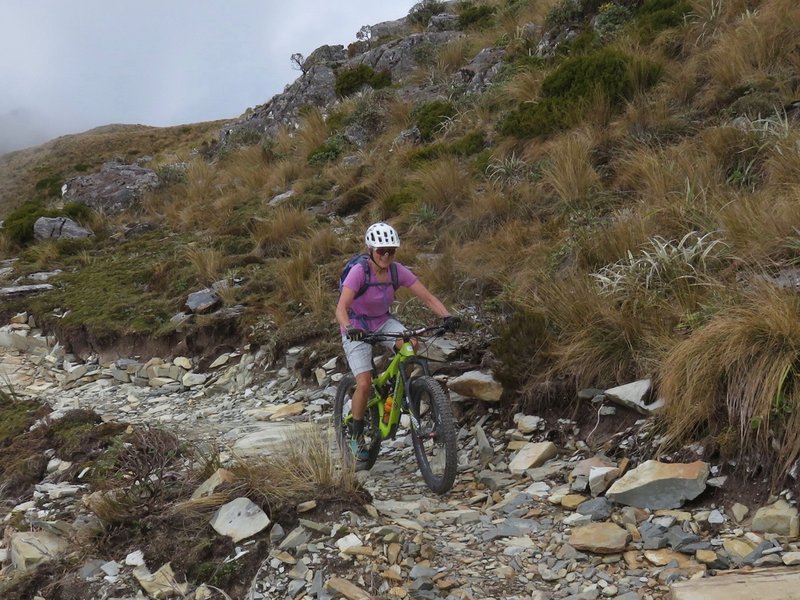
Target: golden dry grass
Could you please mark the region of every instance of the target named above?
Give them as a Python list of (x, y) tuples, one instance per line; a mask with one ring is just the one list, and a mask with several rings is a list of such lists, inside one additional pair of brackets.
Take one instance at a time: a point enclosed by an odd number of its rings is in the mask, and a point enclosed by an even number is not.
[(448, 42), (440, 48), (437, 54), (437, 67), (444, 73), (452, 74), (466, 63), (468, 59), (472, 58), (475, 46), (467, 36), (456, 38)]
[(624, 382), (644, 374), (644, 369), (652, 364), (661, 340), (670, 334), (677, 320), (667, 303), (659, 303), (656, 310), (640, 311), (637, 315), (622, 309), (615, 298), (601, 294), (592, 281), (585, 277), (573, 276), (558, 281), (544, 280), (537, 289), (537, 295), (522, 303), (532, 313), (544, 311), (547, 319), (557, 331), (558, 342), (551, 350), (553, 360), (549, 375), (568, 374), (578, 388), (594, 385), (604, 381)]
[(757, 10), (741, 12), (733, 17), (725, 29), (717, 33), (713, 45), (700, 58), (703, 71), (711, 80), (699, 98), (702, 107), (713, 106), (728, 95), (731, 89), (774, 77), (783, 80), (788, 73), (796, 72), (800, 66), (800, 52), (795, 41), (800, 37), (800, 6), (793, 0), (768, 0)]
[(314, 107), (310, 107), (305, 110), (301, 119), (300, 127), (295, 134), (296, 145), (295, 150), (295, 156), (299, 161), (303, 161), (316, 148), (326, 140), (329, 134), (328, 127), (320, 110)]
[(311, 228), (313, 219), (310, 213), (306, 211), (289, 207), (279, 207), (267, 213), (263, 218), (256, 219), (250, 231), (254, 246), (253, 252), (260, 257), (285, 255), (289, 251), (293, 238), (305, 235)]
[(284, 192), (290, 189), (293, 183), (300, 179), (310, 172), (306, 160), (301, 160), (290, 158), (278, 161), (269, 167), (268, 176), (266, 180), (266, 187), (267, 191), (275, 194)]
[(533, 102), (539, 98), (542, 82), (546, 74), (543, 70), (532, 71), (524, 70), (514, 75), (504, 86), (504, 90), (508, 98), (518, 103)]
[(800, 192), (796, 189), (787, 189), (778, 193), (763, 191), (753, 194), (740, 193), (729, 197), (729, 201), (718, 211), (717, 220), (725, 238), (731, 244), (734, 253), (747, 263), (756, 263), (767, 264), (781, 259), (786, 253), (787, 239), (797, 235), (800, 212)]
[(218, 249), (211, 247), (192, 246), (187, 246), (184, 252), (185, 258), (191, 265), (200, 283), (207, 285), (211, 284), (219, 278), (225, 266), (225, 257)]
[(750, 468), (760, 465), (772, 476), (783, 475), (800, 456), (800, 437), (795, 434), (800, 426), (799, 393), (796, 368), (800, 361), (800, 304), (795, 291), (778, 289), (770, 284), (755, 282), (740, 303), (717, 314), (709, 323), (668, 350), (658, 374), (658, 389), (667, 402), (664, 411), (666, 438), (664, 447), (674, 447), (686, 440), (734, 432), (739, 456), (740, 464)]
[(441, 214), (452, 206), (456, 206), (466, 203), (471, 195), (473, 182), (457, 161), (451, 158), (444, 158), (428, 165), (413, 175), (412, 179), (418, 186), (420, 190), (420, 200), (424, 203), (428, 203)]
[(333, 450), (333, 440), (330, 434), (319, 429), (296, 434), (281, 447), (263, 459), (241, 459), (230, 469), (245, 483), (249, 496), (268, 506), (271, 514), (276, 514), (282, 510), (295, 508), (299, 503), (311, 500), (324, 501), (337, 500), (358, 501), (360, 487), (352, 467), (342, 462), (338, 452)]
[(542, 181), (545, 187), (555, 194), (562, 203), (569, 206), (588, 204), (598, 187), (600, 179), (591, 162), (591, 154), (593, 142), (591, 133), (586, 130), (578, 130), (555, 139), (547, 146), (546, 153), (549, 159), (543, 170)]

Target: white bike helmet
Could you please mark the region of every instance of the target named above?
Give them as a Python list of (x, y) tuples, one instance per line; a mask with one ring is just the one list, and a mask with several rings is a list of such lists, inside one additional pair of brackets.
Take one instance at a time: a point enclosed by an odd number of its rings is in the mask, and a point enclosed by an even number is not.
[(371, 225), (367, 230), (365, 236), (365, 242), (367, 246), (371, 248), (394, 247), (400, 247), (400, 241), (396, 230), (391, 226), (383, 222), (378, 222)]

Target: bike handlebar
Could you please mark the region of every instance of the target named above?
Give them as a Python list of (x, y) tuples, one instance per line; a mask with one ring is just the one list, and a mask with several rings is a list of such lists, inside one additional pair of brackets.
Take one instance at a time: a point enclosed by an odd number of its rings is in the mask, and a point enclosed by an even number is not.
[(373, 343), (390, 339), (401, 339), (407, 341), (414, 337), (430, 333), (436, 336), (442, 335), (448, 331), (444, 326), (440, 325), (433, 326), (422, 327), (411, 330), (407, 330), (401, 333), (375, 333), (367, 334), (361, 341), (368, 343)]

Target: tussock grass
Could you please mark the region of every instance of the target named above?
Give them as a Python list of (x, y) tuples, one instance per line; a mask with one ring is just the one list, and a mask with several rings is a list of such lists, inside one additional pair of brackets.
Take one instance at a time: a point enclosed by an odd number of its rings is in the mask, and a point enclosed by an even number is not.
[(764, 167), (768, 184), (772, 188), (785, 189), (795, 187), (797, 183), (797, 175), (800, 171), (800, 131), (794, 129), (787, 133), (785, 138), (776, 141), (769, 156), (765, 162)]
[(264, 151), (259, 145), (242, 147), (233, 152), (226, 157), (224, 174), (228, 185), (237, 190), (253, 191), (266, 188), (270, 173)]
[(301, 160), (306, 158), (312, 151), (325, 142), (329, 134), (329, 130), (324, 117), (318, 108), (314, 107), (308, 107), (304, 110), (301, 122), (300, 127), (295, 134), (296, 146), (295, 151), (297, 158)]
[(481, 293), (492, 295), (501, 294), (505, 299), (523, 300), (531, 291), (530, 285), (534, 278), (531, 274), (541, 271), (547, 260), (549, 249), (540, 223), (523, 219), (515, 219), (505, 222), (503, 226), (474, 239), (461, 246), (459, 250), (453, 249), (457, 266), (462, 275), (464, 284)]
[(736, 255), (748, 264), (756, 263), (767, 264), (787, 258), (786, 241), (797, 235), (797, 224), (800, 218), (800, 191), (786, 189), (776, 194), (766, 191), (761, 191), (755, 194), (736, 194), (718, 211), (717, 220), (721, 229)]
[(551, 350), (551, 361), (548, 375), (567, 374), (579, 388), (611, 380), (619, 383), (641, 375), (653, 362), (661, 339), (670, 334), (678, 319), (665, 303), (659, 303), (657, 310), (641, 311), (634, 315), (620, 307), (616, 299), (601, 293), (589, 278), (573, 277), (557, 281), (550, 280), (540, 283), (537, 295), (524, 301), (523, 306), (534, 314), (542, 312), (556, 333), (557, 342)]
[(419, 197), (421, 201), (429, 204), (441, 214), (452, 206), (457, 206), (466, 202), (472, 193), (472, 183), (456, 160), (449, 158), (443, 158), (425, 167), (415, 174), (412, 179), (420, 188)]
[(625, 209), (610, 216), (609, 220), (591, 231), (591, 234), (583, 237), (576, 251), (576, 257), (579, 265), (583, 268), (592, 271), (608, 264), (613, 263), (625, 256), (640, 249), (650, 235), (647, 220), (639, 213), (629, 209)]
[(254, 245), (254, 254), (263, 257), (273, 257), (287, 254), (291, 247), (292, 238), (304, 235), (311, 229), (313, 217), (306, 211), (289, 207), (279, 207), (262, 218), (257, 218), (249, 231)]
[(568, 206), (587, 204), (591, 199), (598, 186), (600, 179), (591, 162), (592, 138), (591, 134), (585, 130), (580, 130), (554, 140), (548, 147), (547, 153), (549, 160), (543, 169), (542, 182), (546, 188), (553, 192), (561, 202)]
[(306, 248), (294, 255), (278, 259), (273, 268), (276, 285), (280, 295), (286, 300), (304, 305), (306, 300), (307, 282), (312, 273), (315, 263), (311, 251)]
[(292, 158), (278, 161), (270, 167), (268, 176), (266, 182), (266, 187), (268, 191), (276, 194), (284, 192), (291, 188), (292, 184), (299, 179), (308, 174), (309, 170), (305, 161)]
[(546, 75), (544, 71), (536, 71), (524, 70), (516, 74), (504, 85), (504, 89), (510, 99), (518, 103), (533, 102), (539, 98), (541, 91), (541, 85), (543, 80)]
[(795, 291), (778, 289), (766, 283), (755, 283), (738, 303), (719, 313), (687, 339), (678, 343), (667, 352), (658, 375), (658, 389), (667, 402), (664, 411), (666, 439), (664, 449), (674, 447), (686, 440), (710, 436), (720, 439), (733, 435), (735, 441), (722, 444), (721, 450), (726, 457), (739, 459), (741, 465), (751, 469), (758, 467), (776, 479), (787, 471), (800, 456), (800, 438), (796, 433), (800, 424), (800, 392), (797, 386), (800, 357), (800, 302)]
[(190, 205), (203, 206), (214, 194), (215, 174), (212, 166), (204, 160), (197, 158), (189, 163), (186, 172), (186, 180), (184, 205)]
[(190, 263), (200, 282), (205, 285), (208, 285), (219, 279), (222, 272), (225, 267), (225, 257), (218, 249), (211, 247), (188, 246), (184, 251), (184, 255), (186, 259)]
[(258, 500), (269, 508), (270, 514), (276, 515), (282, 510), (293, 509), (298, 503), (314, 499), (320, 502), (336, 500), (358, 501), (360, 488), (353, 469), (341, 461), (338, 452), (334, 450), (333, 437), (329, 433), (317, 430), (303, 432), (294, 436), (267, 458), (259, 459), (241, 459), (230, 469), (244, 481), (250, 497)]
[(465, 64), (474, 52), (474, 45), (471, 38), (465, 36), (453, 39), (439, 49), (436, 62), (438, 69), (445, 73), (452, 74)]
[(800, 55), (795, 42), (800, 36), (800, 6), (792, 0), (768, 0), (757, 10), (740, 12), (725, 31), (719, 33), (713, 45), (704, 56), (706, 72), (712, 80), (704, 95), (706, 107), (728, 96), (731, 90), (773, 76), (783, 79), (787, 73), (796, 71), (800, 62)]

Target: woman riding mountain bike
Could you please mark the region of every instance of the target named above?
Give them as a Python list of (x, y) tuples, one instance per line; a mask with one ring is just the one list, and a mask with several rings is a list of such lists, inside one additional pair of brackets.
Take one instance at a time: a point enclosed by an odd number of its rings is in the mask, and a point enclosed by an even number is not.
[[(355, 378), (356, 385), (352, 397), (351, 450), (357, 461), (364, 461), (369, 454), (364, 442), (365, 407), (372, 388), (372, 346), (362, 340), (369, 334), (402, 334), (406, 328), (390, 313), (396, 287), (406, 287), (438, 316), (443, 319), (443, 326), (450, 331), (455, 331), (460, 324), (460, 319), (450, 313), (441, 301), (424, 286), (408, 268), (394, 261), (396, 252), (400, 245), (400, 240), (396, 230), (385, 222), (371, 224), (365, 233), (366, 259), (354, 263), (342, 282), (340, 295), (335, 312), (342, 336), (342, 343), (349, 366)], [(390, 339), (382, 343), (389, 346), (401, 343)]]

